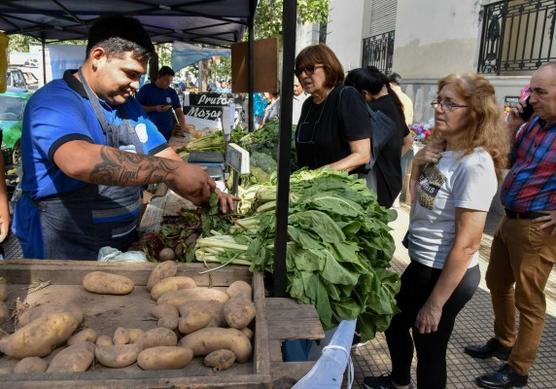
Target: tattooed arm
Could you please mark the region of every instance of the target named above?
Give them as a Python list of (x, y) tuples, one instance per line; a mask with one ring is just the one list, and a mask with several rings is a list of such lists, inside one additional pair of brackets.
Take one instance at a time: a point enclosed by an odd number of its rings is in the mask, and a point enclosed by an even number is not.
[(85, 141), (75, 140), (63, 144), (55, 151), (53, 159), (57, 166), (67, 175), (78, 180), (90, 183), (106, 185), (123, 186), (144, 185), (154, 183), (165, 183), (177, 193), (187, 198), (196, 204), (204, 203), (215, 188), (214, 182), (202, 168), (172, 159), (141, 155), (121, 151), (111, 147), (92, 144)]

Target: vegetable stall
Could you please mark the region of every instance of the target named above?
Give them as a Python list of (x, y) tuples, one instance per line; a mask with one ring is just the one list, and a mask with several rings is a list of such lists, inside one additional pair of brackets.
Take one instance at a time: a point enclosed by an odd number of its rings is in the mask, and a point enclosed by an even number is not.
[[(396, 310), (394, 296), (399, 286), (397, 276), (387, 270), (394, 247), (387, 224), (394, 216), (380, 207), (364, 182), (343, 173), (302, 170), (292, 174), (291, 123), (292, 89), (296, 10), (295, 2), (285, 2), (282, 86), (282, 108), (279, 121), (269, 123), (257, 132), (234, 130), (230, 139), (251, 152), (251, 173), (243, 179), (242, 201), (238, 213), (224, 217), (218, 213), (215, 198), (205, 209), (197, 209), (162, 187), (150, 203), (141, 223), (142, 236), (135, 248), (144, 251), (152, 261), (177, 260), (176, 273), (158, 280), (160, 285), (150, 289), (149, 279), (156, 264), (85, 263), (78, 261), (8, 261), (0, 266), (0, 275), (8, 281), (7, 306), (15, 307), (14, 314), (4, 329), (12, 334), (0, 341), (0, 350), (9, 356), (0, 357), (0, 373), (12, 372), (21, 356), (10, 345), (23, 336), (26, 326), (18, 320), (43, 305), (51, 321), (60, 320), (60, 307), (76, 307), (79, 313), (69, 315), (66, 319), (73, 323), (65, 336), (45, 346), (47, 351), (35, 353), (29, 358), (40, 357), (51, 363), (65, 350), (59, 350), (79, 329), (96, 331), (94, 343), (88, 332), (79, 333), (87, 342), (96, 344), (92, 358), (89, 346), (78, 350), (90, 364), (84, 369), (41, 372), (40, 368), (21, 377), (11, 374), (0, 374), (0, 385), (18, 387), (75, 387), (76, 383), (89, 387), (289, 387), (311, 368), (312, 362), (283, 362), (281, 342), (293, 339), (323, 339), (325, 329), (333, 328), (343, 320), (358, 318), (358, 329), (363, 339), (369, 339), (385, 329)], [(157, 42), (180, 40), (224, 46), (239, 39), (244, 28), (249, 29), (249, 91), (253, 91), (253, 22), (256, 0), (238, 0), (193, 2), (165, 1), (163, 7), (158, 1), (123, 1), (121, 12), (138, 18)], [(216, 333), (233, 329), (232, 321), (213, 323), (214, 315), (207, 317), (208, 307), (194, 310), (201, 323), (188, 335), (189, 314), (181, 300), (167, 300), (196, 288), (223, 296), (222, 305), (234, 298), (225, 291), (236, 281), (245, 281), (252, 287), (253, 320), (243, 328), (252, 334), (250, 356), (228, 344), (217, 345), (211, 352), (234, 348), (233, 355), (220, 353), (205, 361), (195, 345), (206, 340), (184, 341), (187, 337), (200, 331)], [(78, 39), (86, 35), (89, 23), (104, 12), (114, 12), (115, 2), (71, 1), (65, 5), (13, 1), (0, 7), (0, 28), (10, 32), (27, 33), (42, 39)], [(161, 362), (155, 357), (174, 350), (156, 350), (139, 358), (140, 354), (155, 347), (176, 347), (173, 338), (166, 344), (132, 341), (132, 334), (150, 331), (164, 327), (179, 335), (192, 351), (192, 355), (172, 354), (172, 363)], [(88, 285), (92, 274), (99, 271), (125, 277), (132, 282), (127, 295), (107, 294)], [(223, 151), (223, 134), (217, 133), (188, 143), (180, 152), (184, 156), (193, 151)], [(239, 361), (216, 371), (208, 367), (231, 359)], [(178, 28), (184, 20), (192, 26), (188, 29)], [(111, 285), (108, 279), (91, 283)], [(167, 301), (179, 301), (170, 309)], [(48, 19), (55, 29), (44, 23)], [(37, 313), (36, 320), (46, 318)], [(131, 357), (120, 350), (131, 351)], [(132, 363), (119, 363), (122, 358)]]

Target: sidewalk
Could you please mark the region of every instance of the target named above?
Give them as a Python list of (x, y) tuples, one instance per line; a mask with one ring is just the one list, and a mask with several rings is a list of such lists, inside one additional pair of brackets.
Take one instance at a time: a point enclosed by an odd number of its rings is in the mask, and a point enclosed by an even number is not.
[[(489, 292), (484, 281), (493, 233), (500, 218), (498, 214), (491, 212), (488, 218), (480, 250), (480, 266), (482, 278), (479, 287), (474, 296), (458, 316), (449, 346), (447, 356), (448, 382), (447, 387), (466, 389), (475, 387), (474, 378), (497, 368), (502, 364), (498, 359), (483, 360), (476, 360), (463, 353), (463, 348), (469, 344), (478, 344), (486, 342), (493, 334), (493, 314)], [(546, 289), (547, 301), (547, 312), (543, 337), (534, 367), (530, 373), (528, 388), (556, 388), (556, 270), (553, 270)], [(355, 388), (363, 387), (363, 378), (367, 375), (375, 375), (388, 374), (390, 370), (390, 359), (384, 335), (380, 334), (372, 341), (364, 345), (352, 348), (352, 356), (355, 367)], [(393, 269), (400, 274), (409, 262), (407, 251), (400, 243), (407, 229), (409, 218), (409, 210), (403, 207), (398, 210), (398, 219), (390, 225), (393, 229), (392, 233), (396, 242), (396, 249), (393, 262)], [(412, 377), (415, 381), (415, 358)]]

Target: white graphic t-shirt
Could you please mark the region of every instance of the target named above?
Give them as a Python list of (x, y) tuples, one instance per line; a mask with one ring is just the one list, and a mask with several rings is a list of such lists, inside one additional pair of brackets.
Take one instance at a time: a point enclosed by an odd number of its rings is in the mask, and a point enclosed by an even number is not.
[[(490, 155), (481, 148), (477, 148), (472, 153), (462, 157), (461, 152), (451, 151), (442, 152), (442, 158), (435, 164), (430, 164), (425, 167), (418, 181), (416, 191), (416, 200), (412, 207), (409, 231), (409, 252), (411, 259), (430, 267), (442, 269), (447, 258), (453, 246), (455, 238), (455, 214), (456, 208), (463, 208), (487, 212), (496, 193), (498, 184), (493, 161)], [(479, 253), (475, 252), (469, 267), (473, 267), (478, 263)]]

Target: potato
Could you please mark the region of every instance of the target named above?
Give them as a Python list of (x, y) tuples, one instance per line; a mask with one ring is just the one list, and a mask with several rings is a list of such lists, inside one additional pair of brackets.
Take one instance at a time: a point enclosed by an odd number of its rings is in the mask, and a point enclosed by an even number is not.
[(46, 361), (38, 357), (28, 357), (19, 361), (15, 366), (13, 372), (16, 373), (42, 373), (46, 371), (48, 365)]
[(57, 303), (46, 303), (38, 306), (32, 307), (21, 313), (18, 317), (18, 326), (22, 327), (39, 318), (47, 314), (64, 312), (68, 312), (72, 314), (77, 320), (80, 324), (83, 320), (83, 313), (77, 305), (73, 304), (68, 304), (68, 305)]
[(132, 280), (127, 277), (109, 273), (97, 271), (86, 274), (83, 280), (83, 287), (90, 292), (100, 294), (123, 295), (131, 293), (134, 289), (134, 284)]
[(150, 291), (154, 286), (154, 285), (161, 281), (162, 279), (175, 276), (177, 273), (177, 263), (174, 261), (165, 261), (158, 264), (153, 270), (149, 276), (146, 287)]
[(230, 368), (234, 363), (236, 359), (235, 353), (230, 350), (226, 349), (222, 349), (211, 352), (204, 358), (204, 364), (208, 367), (212, 367), (216, 371), (224, 370)]
[(229, 300), (229, 296), (224, 292), (218, 289), (202, 287), (195, 287), (197, 288), (184, 289), (168, 292), (164, 294), (157, 300), (158, 304), (162, 304), (167, 303), (178, 307), (190, 301), (196, 300), (209, 301), (217, 301), (223, 303)]
[(72, 345), (82, 342), (88, 342), (95, 343), (97, 339), (97, 335), (95, 330), (90, 328), (86, 328), (69, 338), (67, 342), (67, 344), (71, 346)]
[(141, 347), (135, 343), (133, 344), (105, 346), (97, 346), (95, 350), (95, 357), (103, 366), (115, 368), (119, 368), (126, 367), (136, 362)]
[(139, 353), (137, 360), (138, 366), (145, 370), (179, 369), (184, 367), (191, 362), (193, 358), (193, 354), (192, 350), (184, 347), (174, 346), (160, 346), (146, 349)]
[(134, 343), (138, 342), (143, 335), (144, 334), (144, 330), (137, 328), (130, 328), (129, 330), (128, 328), (129, 338), (129, 343)]
[(238, 280), (229, 285), (227, 289), (226, 288), (226, 293), (232, 298), (238, 295), (242, 295), (252, 300), (252, 289), (251, 285), (244, 281)]
[(215, 327), (221, 326), (225, 324), (223, 313), (223, 306), (225, 305), (217, 301), (211, 301), (193, 300), (185, 303), (179, 306), (179, 311), (182, 318), (186, 318), (189, 314), (197, 312), (202, 312), (211, 313), (212, 319), (208, 326)]
[(176, 254), (172, 248), (166, 247), (159, 251), (158, 255), (158, 259), (161, 261), (170, 261), (175, 260)]
[(183, 334), (189, 334), (202, 328), (207, 327), (213, 319), (213, 317), (209, 312), (195, 311), (190, 313), (185, 317), (179, 318), (178, 324), (179, 332)]
[(246, 327), (242, 329), (241, 328), (241, 332), (249, 338), (249, 340), (252, 340), (254, 335), (252, 330), (250, 328)]
[(7, 299), (8, 295), (7, 281), (6, 280), (4, 277), (0, 277), (0, 301), (4, 301)]
[(79, 321), (70, 313), (66, 312), (48, 314), (35, 320), (18, 330), (13, 334), (0, 340), (0, 351), (11, 357), (19, 359), (36, 356), (41, 357), (48, 355), (55, 347), (63, 343), (69, 338), (79, 325)]
[(156, 300), (165, 293), (182, 289), (192, 288), (196, 288), (196, 283), (192, 278), (185, 276), (176, 276), (174, 277), (168, 277), (155, 284), (151, 290), (151, 297)]
[(8, 320), (9, 320), (10, 316), (10, 313), (6, 304), (2, 301), (0, 301), (0, 324), (2, 324)]
[(167, 304), (161, 304), (152, 308), (151, 315), (158, 319), (158, 327), (162, 327), (174, 330), (178, 327), (178, 322), (179, 316), (177, 308), (175, 306)]
[(160, 327), (161, 328), (155, 328), (145, 332), (141, 338), (138, 343), (141, 345), (142, 349), (145, 349), (160, 346), (177, 346), (177, 336), (174, 331), (169, 329)]
[(184, 347), (191, 348), (195, 356), (204, 356), (214, 351), (222, 349), (228, 349), (234, 352), (237, 358), (238, 362), (244, 363), (250, 358), (252, 351), (251, 341), (239, 330), (231, 328), (203, 328), (182, 338), (179, 344)]
[(46, 371), (47, 373), (64, 372), (62, 373), (71, 372), (83, 372), (87, 370), (93, 361), (95, 349), (95, 344), (88, 342), (81, 342), (70, 346), (62, 350), (57, 354), (54, 357), (51, 361)]
[(241, 330), (249, 325), (256, 315), (256, 311), (254, 303), (240, 294), (230, 300), (224, 305), (223, 310), (224, 317), (229, 327), (239, 329)]
[(103, 346), (112, 346), (113, 344), (112, 338), (106, 335), (102, 335), (98, 337), (96, 341), (96, 345), (100, 347)]
[(116, 345), (126, 344), (130, 343), (130, 337), (128, 329), (120, 327), (118, 327), (115, 331), (113, 337), (113, 344)]

